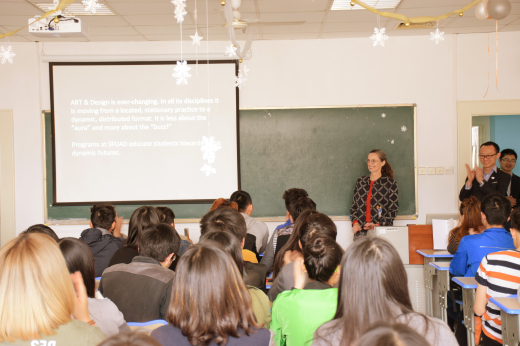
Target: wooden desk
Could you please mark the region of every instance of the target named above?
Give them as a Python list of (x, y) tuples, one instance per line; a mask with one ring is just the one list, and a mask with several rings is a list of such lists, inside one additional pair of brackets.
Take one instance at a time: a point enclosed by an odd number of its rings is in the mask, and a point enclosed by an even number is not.
[(430, 262), (429, 265), (437, 270), (438, 294), (440, 310), (441, 310), (441, 319), (447, 323), (447, 314), (448, 300), (448, 296), (450, 289), (450, 283), (449, 274), (450, 262)]
[(474, 311), (473, 309), (475, 300), (475, 294), (477, 286), (476, 280), (472, 277), (455, 277), (451, 280), (460, 286), (461, 286), (463, 295), (463, 306), (464, 322), (467, 332), (467, 342), (468, 346), (475, 346), (475, 339), (474, 334), (475, 334)]
[(511, 296), (506, 298), (495, 298), (491, 297), (489, 301), (497, 305), (501, 310), (501, 322), (503, 342), (503, 346), (517, 346), (520, 341), (519, 332), (520, 334), (520, 322), (519, 318), (520, 312), (520, 304), (516, 295)]
[(437, 290), (438, 292), (437, 281), (437, 269), (429, 265), (430, 262), (450, 262), (452, 257), (454, 256), (445, 250), (421, 249), (416, 252), (422, 256), (423, 256), (423, 265), (426, 294), (427, 308), (427, 315), (440, 318), (442, 313), (437, 309), (438, 303)]

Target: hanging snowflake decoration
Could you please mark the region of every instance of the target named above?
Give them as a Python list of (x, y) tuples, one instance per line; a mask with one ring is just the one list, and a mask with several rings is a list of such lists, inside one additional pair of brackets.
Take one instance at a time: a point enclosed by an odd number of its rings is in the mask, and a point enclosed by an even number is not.
[(215, 137), (209, 137), (203, 136), (202, 139), (201, 151), (203, 152), (203, 160), (207, 160), (209, 164), (215, 163), (214, 162), (216, 158), (216, 152), (221, 149), (222, 149), (221, 142), (219, 141), (215, 141)]
[(192, 69), (187, 64), (186, 60), (182, 61), (177, 61), (177, 64), (172, 75), (177, 80), (176, 84), (178, 85), (185, 84), (183, 85), (188, 85), (188, 80), (191, 76), (192, 75), (188, 72)]
[(247, 77), (248, 73), (250, 70), (244, 64), (243, 70), (238, 72), (238, 76), (235, 76), (235, 87), (238, 87), (240, 90), (247, 80)]
[(175, 18), (177, 19), (177, 23), (181, 23), (184, 21), (184, 17), (187, 13), (186, 9), (185, 11), (186, 5), (186, 0), (172, 0), (171, 3), (175, 5), (175, 9), (174, 14), (175, 12)]
[(402, 126), (401, 129), (402, 132), (406, 132), (407, 131), (407, 127), (406, 126)]
[(99, 4), (98, 0), (83, 0), (82, 3), (84, 7), (85, 5), (85, 11), (87, 12), (91, 12), (92, 14), (96, 14), (97, 10), (101, 8), (102, 6), (103, 5)]
[(237, 49), (232, 43), (230, 46), (226, 47), (225, 55), (229, 57), (231, 57), (236, 56), (236, 53)]
[(207, 164), (203, 164), (205, 165), (200, 169), (207, 175), (205, 176), (208, 176), (213, 173), (214, 174), (216, 173), (216, 169), (211, 166)]
[(441, 32), (437, 27), (435, 31), (436, 32), (430, 32), (431, 36), (430, 40), (435, 42), (437, 45), (439, 42), (444, 40), (444, 32)]
[(1, 46), (0, 49), (0, 54), (1, 64), (5, 64), (7, 62), (13, 64), (13, 57), (17, 55), (12, 51), (12, 46), (8, 46), (6, 50), (4, 46)]
[(370, 38), (373, 42), (373, 46), (376, 47), (377, 45), (384, 46), (385, 41), (388, 40), (389, 37), (387, 36), (385, 32), (387, 30), (384, 28), (380, 29), (376, 28), (374, 28), (374, 33)]
[(384, 113), (382, 113), (381, 116), (382, 118), (386, 118), (386, 114)]
[(394, 144), (394, 140), (391, 140), (391, 144)]

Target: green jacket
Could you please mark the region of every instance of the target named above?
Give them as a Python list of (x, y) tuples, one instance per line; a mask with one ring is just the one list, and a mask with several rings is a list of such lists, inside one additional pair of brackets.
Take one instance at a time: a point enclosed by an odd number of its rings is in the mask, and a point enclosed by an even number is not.
[(324, 323), (333, 319), (337, 308), (338, 292), (338, 288), (331, 288), (322, 290), (306, 289), (294, 289), (290, 291), (285, 291), (279, 294), (272, 307), (272, 319), (270, 328), (275, 334), (274, 338), (277, 346), (300, 346), (311, 345), (315, 330)]

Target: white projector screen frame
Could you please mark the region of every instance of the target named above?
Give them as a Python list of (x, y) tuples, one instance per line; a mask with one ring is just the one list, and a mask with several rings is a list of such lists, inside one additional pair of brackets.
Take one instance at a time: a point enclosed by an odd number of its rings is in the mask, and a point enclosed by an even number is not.
[[(234, 78), (238, 72), (238, 60), (212, 60), (206, 61), (188, 61), (192, 76), (188, 81), (189, 85), (176, 85), (172, 73), (177, 61), (103, 62), (49, 62), (52, 136), (53, 189), (53, 205), (64, 206), (102, 204), (129, 205), (158, 204), (185, 204), (212, 203), (216, 198), (229, 196), (233, 191), (240, 189), (239, 105), (239, 89), (234, 86)], [(116, 91), (115, 95), (125, 94), (125, 100), (159, 100), (159, 104), (124, 105), (146, 111), (148, 107), (157, 108), (179, 108), (200, 107), (204, 104), (176, 104), (176, 100), (196, 99), (215, 100), (213, 105), (208, 104), (206, 109), (215, 108), (211, 113), (171, 114), (179, 117), (162, 134), (157, 126), (151, 128), (159, 135), (149, 134), (153, 139), (153, 145), (145, 144), (145, 148), (133, 149), (139, 154), (126, 160), (134, 162), (128, 167), (120, 168), (108, 167), (117, 170), (115, 176), (127, 175), (136, 180), (129, 186), (114, 180), (107, 182), (98, 171), (104, 169), (85, 164), (93, 157), (86, 157), (81, 169), (91, 172), (95, 177), (87, 184), (76, 176), (83, 171), (74, 172), (76, 166), (70, 165), (63, 169), (65, 160), (79, 159), (81, 157), (63, 157), (74, 154), (103, 156), (99, 162), (107, 163), (103, 153), (110, 152), (120, 156), (109, 157), (109, 163), (120, 161), (121, 157), (129, 147), (129, 143), (152, 143), (152, 139), (148, 140), (128, 140), (117, 139), (97, 143), (107, 145), (123, 145), (125, 141), (127, 146), (114, 148), (98, 147), (82, 147), (90, 141), (75, 138), (90, 133), (87, 129), (78, 131), (74, 126), (90, 126), (121, 125), (120, 130), (125, 123), (99, 123), (102, 117), (138, 116), (145, 118), (156, 114), (138, 114), (131, 112), (127, 114), (72, 114), (72, 108), (85, 109), (76, 104), (72, 105), (70, 99), (97, 100), (114, 100), (109, 96), (101, 97), (99, 93), (109, 89), (106, 84), (115, 69), (135, 69), (138, 79), (131, 86), (142, 89), (145, 82), (158, 81), (159, 85), (153, 88), (159, 95), (138, 97), (130, 90)], [(172, 152), (172, 156), (161, 155), (155, 167), (160, 167), (165, 160), (176, 161), (172, 170), (182, 178), (170, 182), (167, 175), (159, 169), (148, 171), (140, 165), (139, 159), (145, 161), (153, 156), (156, 142), (163, 152)], [(164, 135), (171, 129), (179, 133), (180, 137), (199, 132), (211, 139), (214, 134), (220, 147), (208, 155), (217, 157), (210, 158), (201, 151), (203, 141), (200, 136), (191, 140), (164, 139)], [(98, 183), (100, 191), (110, 190), (111, 184), (119, 184), (119, 193), (112, 194), (110, 198), (75, 198), (76, 194), (88, 196), (97, 195), (91, 190)], [(81, 88), (82, 78), (95, 86), (96, 80), (101, 91), (93, 90), (76, 91), (80, 93), (86, 92), (85, 97), (75, 96), (75, 87)], [(197, 196), (192, 196), (188, 189), (206, 184), (214, 190), (209, 195), (204, 188), (200, 188)], [(87, 108), (97, 107), (98, 111), (120, 107), (116, 105), (100, 103)], [(200, 121), (200, 126), (195, 131), (193, 125), (197, 123), (191, 116), (206, 115), (205, 119)], [(92, 123), (72, 123), (81, 117), (92, 117)], [(174, 187), (180, 197), (172, 198), (165, 191)], [(163, 95), (171, 95), (174, 104), (161, 104), (166, 99)], [(116, 137), (123, 133), (131, 135), (136, 131), (114, 131)], [(139, 193), (127, 192), (133, 186), (141, 187)], [(95, 69), (104, 69), (105, 73), (85, 73)], [(175, 150), (179, 151), (179, 145), (184, 146), (182, 154), (174, 155)], [(183, 170), (183, 165), (189, 166), (190, 175)], [(190, 121), (181, 121), (181, 115), (189, 117)], [(203, 166), (195, 171), (194, 164)], [(201, 172), (205, 180), (198, 179)], [(123, 81), (127, 75), (119, 75)], [(75, 82), (66, 82), (67, 77)], [(218, 161), (219, 154), (224, 160)], [(66, 198), (61, 196), (75, 196)]]

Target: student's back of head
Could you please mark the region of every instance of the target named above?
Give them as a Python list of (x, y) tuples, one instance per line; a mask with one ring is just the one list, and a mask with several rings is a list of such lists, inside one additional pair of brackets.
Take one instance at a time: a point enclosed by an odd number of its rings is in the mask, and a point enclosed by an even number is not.
[(112, 336), (101, 343), (97, 346), (162, 346), (159, 342), (150, 336), (145, 333), (141, 332), (134, 332), (130, 333), (120, 333)]
[(465, 236), (470, 234), (469, 232), (472, 228), (476, 233), (480, 229), (482, 225), (481, 208), (481, 203), (475, 196), (471, 196), (462, 202), (459, 208), (459, 213), (462, 219), (460, 225), (451, 230), (448, 239), (455, 237), (458, 243)]
[(250, 194), (245, 191), (241, 190), (237, 191), (235, 191), (231, 196), (229, 200), (236, 203), (238, 207), (238, 211), (244, 213), (245, 213), (249, 206), (252, 205), (252, 199), (250, 195)]
[(59, 241), (59, 238), (55, 232), (49, 227), (43, 224), (36, 224), (29, 227), (29, 228), (24, 231), (20, 233), (20, 235), (34, 233), (39, 233), (47, 235), (57, 242)]
[(101, 228), (107, 230), (109, 230), (115, 226), (116, 212), (114, 207), (110, 205), (94, 205), (91, 209), (91, 223), (93, 228)]
[(294, 223), (302, 213), (307, 210), (316, 210), (316, 203), (311, 199), (307, 197), (303, 197), (293, 201), (289, 206), (288, 211), (293, 221)]
[(175, 221), (175, 215), (172, 209), (168, 207), (163, 207), (159, 206), (161, 207), (156, 207), (156, 209), (159, 215), (160, 222), (163, 223), (169, 224), (175, 227), (174, 225)]
[(299, 188), (292, 188), (285, 191), (282, 197), (284, 199), (286, 208), (288, 211), (289, 209), (290, 204), (299, 199), (304, 197), (308, 197), (308, 193), (303, 189)]
[(332, 238), (319, 235), (311, 237), (303, 249), (304, 263), (309, 279), (325, 283), (329, 281), (333, 275), (341, 261), (343, 254), (343, 250), (339, 244)]
[(504, 227), (511, 213), (511, 203), (506, 197), (496, 193), (490, 195), (485, 196), (481, 203), (481, 211), (485, 218), (483, 218), (483, 222), (486, 227), (493, 226)]
[(206, 233), (213, 232), (229, 231), (237, 237), (241, 241), (247, 236), (247, 226), (243, 217), (238, 211), (232, 208), (225, 207), (221, 207), (207, 213), (200, 221), (201, 235), (205, 235)]
[(520, 232), (520, 209), (516, 208), (518, 209), (513, 209), (513, 211), (511, 213), (511, 229), (513, 229), (517, 231), (518, 232)]
[(78, 271), (81, 273), (87, 292), (87, 296), (91, 298), (95, 298), (95, 276), (94, 257), (88, 246), (82, 241), (76, 238), (67, 237), (60, 240), (58, 244), (67, 265), (70, 274)]
[(150, 257), (160, 262), (164, 262), (167, 257), (171, 254), (178, 255), (180, 248), (180, 237), (172, 226), (168, 224), (161, 223), (154, 226), (151, 226), (143, 230), (139, 242), (139, 255), (141, 256)]
[(210, 211), (212, 211), (218, 208), (225, 207), (229, 207), (233, 209), (238, 211), (238, 204), (227, 199), (223, 198), (220, 198), (215, 200), (210, 208)]
[(139, 239), (142, 232), (145, 228), (158, 224), (160, 221), (159, 213), (157, 212), (156, 208), (149, 206), (142, 206), (134, 211), (131, 216), (129, 222), (128, 233), (128, 237), (127, 241), (126, 246), (137, 250), (139, 245)]
[(240, 241), (238, 239), (234, 234), (229, 231), (225, 230), (226, 231), (209, 232), (204, 234), (200, 239), (199, 243), (202, 244), (207, 242), (211, 243), (212, 242), (217, 244), (223, 248), (231, 257), (234, 261), (241, 274), (244, 272), (244, 263)]
[(396, 323), (392, 323), (384, 321), (381, 321), (374, 324), (369, 328), (366, 331), (354, 344), (354, 346), (424, 346), (429, 345), (427, 340), (413, 329), (404, 324)]
[(74, 310), (76, 300), (72, 282), (64, 259), (55, 241), (47, 235), (31, 233), (21, 235), (5, 244), (0, 250), (0, 342), (9, 341), (35, 339), (55, 334), (58, 327), (71, 321), (71, 316)]

